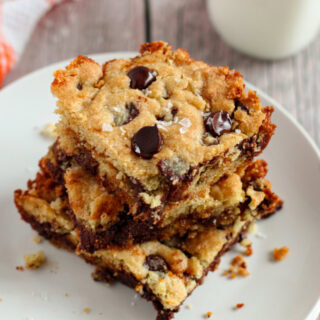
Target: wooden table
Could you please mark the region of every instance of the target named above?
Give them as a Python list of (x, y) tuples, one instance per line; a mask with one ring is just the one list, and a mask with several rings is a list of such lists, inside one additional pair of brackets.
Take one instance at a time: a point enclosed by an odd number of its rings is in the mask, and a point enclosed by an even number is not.
[(176, 47), (181, 47), (187, 49), (193, 57), (218, 65), (227, 65), (238, 70), (245, 75), (245, 79), (260, 88), (281, 103), (304, 127), (310, 134), (319, 146), (320, 144), (320, 34), (311, 45), (294, 57), (279, 61), (272, 62), (255, 60), (247, 57), (229, 48), (219, 37), (211, 25), (208, 17), (204, 0), (124, 0), (118, 1), (112, 0), (79, 0), (75, 1), (66, 1), (54, 8), (43, 17), (37, 26), (18, 64), (5, 80), (5, 85), (29, 72), (57, 61), (71, 58), (80, 54), (88, 54), (112, 51), (138, 50), (140, 44), (148, 40), (164, 40)]
[(245, 79), (260, 88), (281, 103), (305, 128), (320, 147), (320, 36), (304, 50), (294, 57), (274, 62), (260, 61), (249, 58), (229, 48), (219, 37), (211, 25), (208, 17), (204, 0), (115, 0), (76, 0), (64, 2), (54, 8), (44, 16), (38, 24), (18, 64), (6, 78), (5, 85), (34, 70), (60, 60), (69, 59), (80, 54), (84, 55), (103, 52), (128, 50), (137, 51), (141, 43), (152, 40), (164, 40), (176, 47), (182, 47), (188, 50), (192, 56), (212, 64), (221, 65), (227, 65), (238, 70), (245, 75)]

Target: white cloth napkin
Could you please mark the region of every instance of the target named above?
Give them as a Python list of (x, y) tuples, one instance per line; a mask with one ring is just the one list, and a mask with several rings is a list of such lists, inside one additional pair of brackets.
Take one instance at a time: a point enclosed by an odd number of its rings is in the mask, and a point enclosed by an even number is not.
[(0, 86), (5, 77), (18, 60), (25, 47), (26, 44), (34, 28), (41, 17), (56, 4), (62, 2), (62, 0), (13, 0), (11, 1), (7, 1), (0, 5)]

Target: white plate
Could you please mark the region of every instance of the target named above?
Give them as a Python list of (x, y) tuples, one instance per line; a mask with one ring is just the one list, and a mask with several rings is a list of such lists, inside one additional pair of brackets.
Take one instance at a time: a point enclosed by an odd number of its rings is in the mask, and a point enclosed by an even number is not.
[[(57, 250), (47, 242), (37, 245), (32, 242), (34, 233), (28, 225), (21, 221), (13, 202), (13, 191), (17, 188), (24, 188), (28, 179), (34, 177), (40, 157), (45, 154), (50, 142), (39, 135), (39, 128), (56, 119), (53, 113), (55, 102), (49, 91), (53, 70), (65, 66), (67, 62), (62, 62), (31, 74), (3, 89), (0, 93), (0, 206), (1, 210), (0, 231), (0, 299), (0, 319), (12, 320), (103, 319), (132, 319), (149, 320), (155, 318), (155, 313), (151, 304), (137, 297), (133, 291), (120, 284), (111, 287), (92, 281), (90, 274), (93, 268), (75, 256), (62, 250)], [(320, 277), (320, 256), (319, 252), (320, 236), (320, 153), (307, 134), (280, 105), (261, 92), (258, 92), (264, 105), (274, 105), (276, 109), (273, 119), (278, 126), (277, 131), (263, 157), (269, 162), (270, 172), (269, 176), (275, 189), (285, 201), (284, 209), (273, 217), (259, 223), (259, 230), (267, 235), (267, 239), (260, 239), (254, 236), (254, 255), (246, 260), (251, 276), (241, 279), (229, 280), (221, 276), (222, 270), (226, 268), (235, 252), (228, 253), (224, 258), (218, 271), (209, 275), (204, 284), (195, 290), (185, 303), (194, 305), (190, 311), (183, 306), (175, 319), (201, 319), (202, 314), (212, 310), (215, 319), (230, 319), (289, 320), (314, 319), (319, 311)], [(48, 265), (36, 271), (16, 271), (15, 267), (23, 264), (23, 254), (41, 249), (45, 251), (49, 261)], [(290, 254), (284, 262), (275, 263), (270, 260), (271, 249), (284, 245), (290, 247)], [(100, 62), (133, 54), (127, 53), (111, 53), (92, 57)], [(238, 303), (245, 303), (245, 308), (235, 311), (231, 308)], [(83, 311), (86, 306), (92, 309), (91, 313), (86, 315)]]

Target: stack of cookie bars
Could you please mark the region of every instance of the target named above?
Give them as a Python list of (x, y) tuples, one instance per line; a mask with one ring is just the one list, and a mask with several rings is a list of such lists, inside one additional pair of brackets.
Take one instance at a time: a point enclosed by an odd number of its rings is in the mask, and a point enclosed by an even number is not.
[(271, 122), (272, 107), (262, 107), (255, 92), (246, 92), (241, 74), (226, 67), (210, 66), (203, 62), (192, 60), (185, 50), (172, 48), (162, 41), (141, 45), (140, 55), (131, 59), (120, 59), (108, 61), (102, 66), (87, 57), (78, 57), (63, 70), (56, 70), (51, 88), (53, 94), (58, 98), (57, 109), (61, 121), (57, 124), (58, 139), (40, 161), (40, 170), (34, 180), (28, 182), (28, 191), (16, 190), (15, 202), (22, 218), (40, 234), (59, 246), (67, 247), (97, 267), (93, 277), (97, 280), (118, 280), (132, 287), (143, 297), (152, 301), (158, 312), (158, 320), (171, 319), (180, 306), (210, 270), (214, 270), (223, 254), (244, 237), (249, 226), (256, 220), (271, 214), (281, 207), (282, 201), (271, 190), (271, 183), (265, 179), (267, 164), (262, 160), (254, 160), (266, 147), (276, 127)]

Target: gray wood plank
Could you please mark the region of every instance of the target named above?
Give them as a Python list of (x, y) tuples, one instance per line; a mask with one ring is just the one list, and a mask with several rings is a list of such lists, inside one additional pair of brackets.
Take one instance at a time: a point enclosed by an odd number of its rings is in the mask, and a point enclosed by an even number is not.
[(241, 54), (228, 47), (220, 38), (211, 25), (206, 9), (205, 0), (150, 0), (150, 8), (152, 19), (152, 30), (151, 34), (152, 40), (164, 40), (176, 47), (186, 48), (194, 58), (203, 60), (211, 64), (222, 65), (227, 65), (238, 70), (244, 75), (246, 80), (260, 88), (281, 103), (286, 109), (290, 111), (312, 136), (318, 145), (320, 145), (320, 61), (320, 34), (312, 44), (295, 56), (287, 59), (271, 62), (252, 59)]
[(5, 85), (25, 74), (36, 69), (54, 62), (74, 57), (80, 54), (84, 55), (112, 51), (125, 51), (132, 50), (137, 51), (141, 43), (145, 41), (145, 33), (144, 2), (140, 0), (123, 0), (119, 1), (109, 0), (79, 0), (75, 1), (67, 1), (55, 7), (44, 16), (39, 22), (18, 63), (6, 78)]

